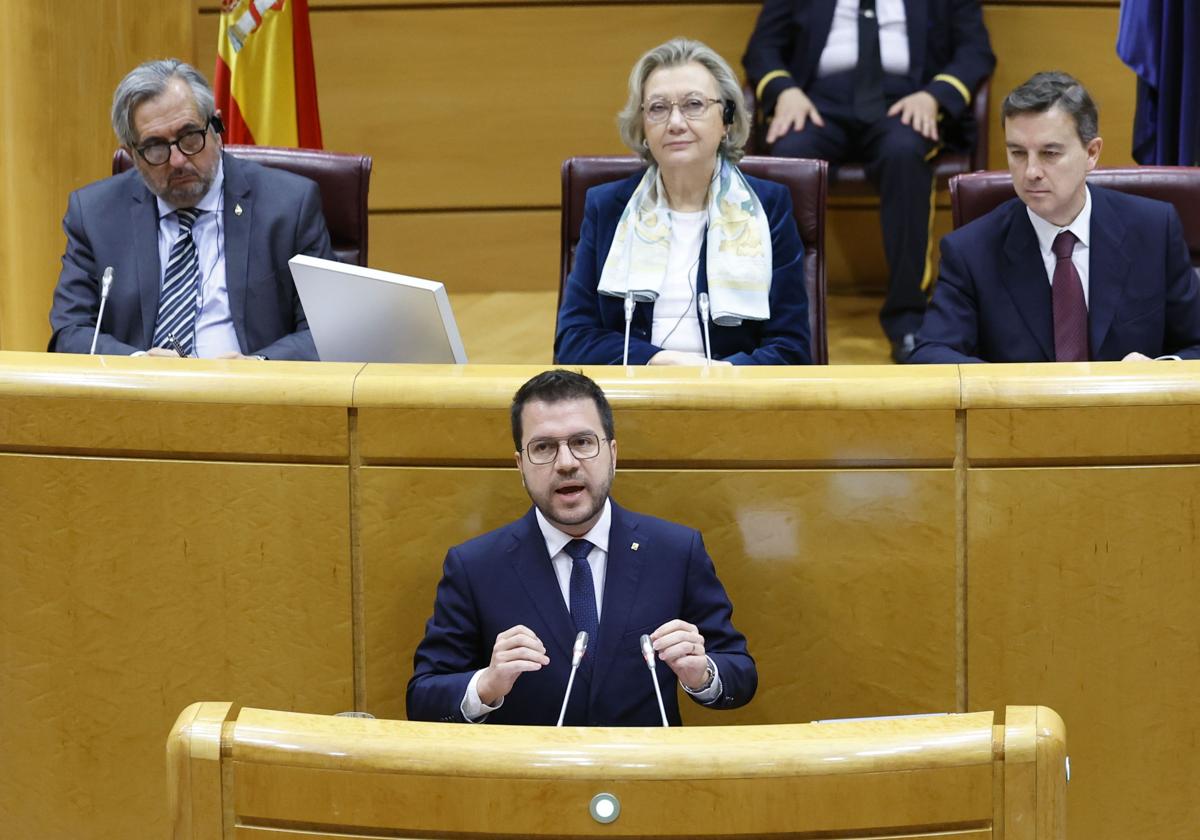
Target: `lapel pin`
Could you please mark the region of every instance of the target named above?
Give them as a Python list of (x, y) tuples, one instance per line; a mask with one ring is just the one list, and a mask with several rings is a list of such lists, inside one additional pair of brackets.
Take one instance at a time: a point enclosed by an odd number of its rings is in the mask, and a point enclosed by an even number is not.
[(639, 547), (639, 543), (635, 542), (631, 544), (631, 550), (636, 551), (637, 551)]
[(234, 212), (235, 216), (239, 216), (239, 217), (243, 214), (243, 210), (239, 202), (238, 204), (235, 204)]

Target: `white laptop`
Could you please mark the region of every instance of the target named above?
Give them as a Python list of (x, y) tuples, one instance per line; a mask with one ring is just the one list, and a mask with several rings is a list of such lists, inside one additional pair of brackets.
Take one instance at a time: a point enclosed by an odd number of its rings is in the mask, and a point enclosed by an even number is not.
[(288, 261), (320, 359), (324, 361), (425, 363), (467, 363), (467, 358), (443, 283), (301, 255)]

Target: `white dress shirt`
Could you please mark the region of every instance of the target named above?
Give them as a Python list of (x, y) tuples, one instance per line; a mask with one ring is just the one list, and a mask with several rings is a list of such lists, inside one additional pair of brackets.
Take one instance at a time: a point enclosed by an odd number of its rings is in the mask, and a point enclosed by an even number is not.
[(671, 216), (670, 242), (666, 275), (659, 297), (654, 301), (651, 343), (663, 349), (704, 355), (703, 335), (697, 312), (697, 280), (701, 250), (707, 230), (707, 211), (687, 212), (669, 211)]
[[(599, 622), (602, 614), (604, 585), (606, 577), (609, 540), (612, 518), (610, 501), (606, 499), (601, 515), (594, 526), (581, 538), (591, 542), (593, 546), (587, 558), (591, 568), (597, 603), (597, 618)], [(570, 610), (570, 578), (574, 560), (563, 550), (575, 538), (557, 529), (535, 508), (536, 521), (541, 532), (566, 606)], [(477, 684), (483, 669), (478, 669), (469, 682), (460, 708), (467, 721), (475, 723), (484, 721), (488, 714), (502, 707), (503, 698), (494, 706), (485, 705), (479, 697)], [(702, 703), (713, 702), (721, 693), (721, 680), (715, 664), (710, 657), (709, 664), (716, 676), (709, 687), (699, 692), (686, 691)], [(592, 639), (589, 648), (596, 644)]]
[(1067, 230), (1071, 231), (1077, 239), (1072, 256), (1072, 261), (1079, 276), (1085, 300), (1085, 305), (1089, 305), (1090, 229), (1090, 218), (1092, 206), (1090, 191), (1085, 185), (1085, 204), (1074, 220), (1065, 227), (1056, 225), (1044, 219), (1027, 207), (1027, 212), (1036, 235), (1049, 282), (1053, 286), (1053, 275), (1057, 259), (1052, 250), (1053, 242), (1060, 232)]
[[(201, 275), (201, 287), (197, 299), (197, 313), (195, 329), (195, 353), (197, 357), (210, 358), (228, 352), (241, 352), (231, 314), (225, 273), (223, 163), (219, 163), (217, 173), (207, 193), (195, 206), (204, 212), (199, 215), (192, 229)], [(157, 197), (158, 221), (158, 242), (161, 286), (171, 250), (179, 236), (180, 228), (174, 207)]]
[[(818, 62), (817, 77), (821, 78), (855, 69), (858, 59), (858, 34), (859, 0), (837, 0), (831, 28)], [(905, 76), (909, 71), (910, 57), (904, 0), (876, 0), (876, 11), (879, 33), (881, 62), (885, 73)]]

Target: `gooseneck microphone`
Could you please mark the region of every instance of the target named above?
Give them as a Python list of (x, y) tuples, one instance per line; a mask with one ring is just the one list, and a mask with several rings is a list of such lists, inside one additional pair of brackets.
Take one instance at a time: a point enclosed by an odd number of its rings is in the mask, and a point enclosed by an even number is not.
[(656, 656), (649, 635), (643, 634), (640, 638), (640, 643), (642, 655), (650, 673), (650, 678), (653, 684), (663, 727), (669, 727), (669, 723), (666, 715), (660, 688), (656, 676)]
[(709, 295), (705, 292), (701, 292), (698, 297), (698, 301), (701, 319), (703, 327), (703, 334), (705, 353), (706, 367), (711, 366), (711, 347), (709, 331)]
[(585, 654), (588, 643), (588, 632), (580, 631), (576, 636), (572, 652), (571, 670), (556, 726), (562, 727), (576, 672)]
[(629, 347), (630, 339), (631, 325), (634, 309), (634, 300), (632, 292), (627, 291), (624, 302), (625, 327), (624, 338), (624, 347), (622, 365), (623, 367), (628, 366)]
[(114, 273), (112, 266), (107, 266), (102, 274), (101, 285), (100, 304), (89, 352), (89, 356), (95, 354), (100, 327), (106, 304), (107, 299), (112, 285)]

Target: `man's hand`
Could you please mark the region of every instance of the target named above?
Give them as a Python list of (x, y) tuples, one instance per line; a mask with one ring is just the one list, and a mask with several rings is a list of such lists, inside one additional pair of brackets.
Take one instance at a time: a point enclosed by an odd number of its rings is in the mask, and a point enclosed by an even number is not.
[(783, 91), (777, 99), (774, 112), (768, 128), (766, 139), (768, 145), (793, 130), (802, 131), (809, 120), (818, 126), (824, 127), (824, 121), (816, 107), (800, 88), (792, 87)]
[[(705, 366), (706, 361), (702, 354), (668, 350), (661, 350), (649, 359), (648, 364), (653, 365)], [(728, 361), (713, 359), (711, 365), (733, 365)]]
[(175, 350), (161, 347), (152, 347), (145, 351), (146, 356), (158, 357), (181, 358)]
[(660, 659), (668, 665), (682, 684), (695, 692), (705, 687), (708, 663), (704, 647), (704, 639), (696, 626), (678, 619), (674, 619), (664, 624), (654, 631), (650, 637), (654, 648)]
[(938, 141), (938, 116), (939, 106), (936, 99), (930, 94), (924, 91), (919, 91), (902, 98), (892, 105), (886, 115), (890, 117), (900, 115), (902, 124), (910, 126), (918, 133), (932, 141)]
[(254, 359), (257, 357), (244, 355), (237, 351), (230, 351), (216, 355), (214, 358), (223, 360), (230, 359)]
[(482, 672), (476, 685), (480, 700), (487, 706), (494, 706), (510, 692), (518, 677), (525, 672), (537, 671), (549, 664), (544, 645), (532, 630), (522, 625), (517, 625), (499, 634), (495, 641), (489, 666)]
[(1152, 358), (1139, 352), (1134, 351), (1129, 353), (1121, 359), (1123, 361), (1155, 361)]

